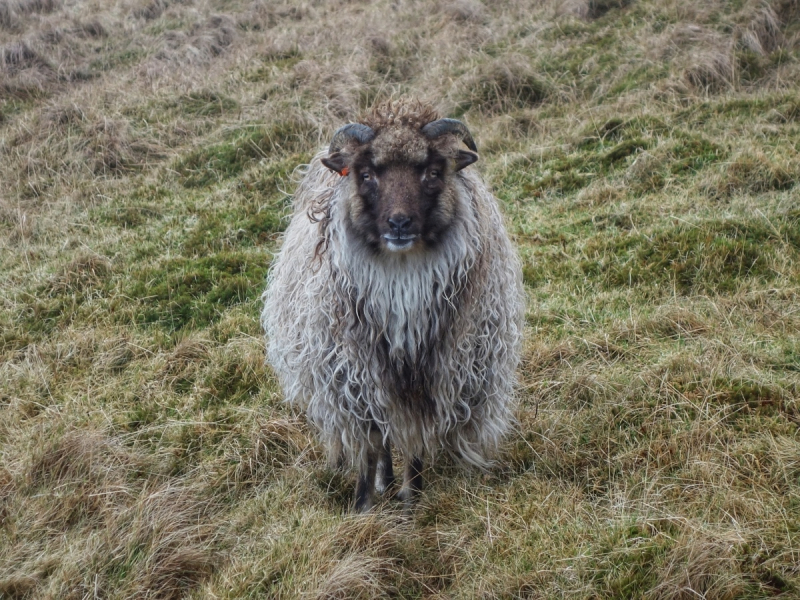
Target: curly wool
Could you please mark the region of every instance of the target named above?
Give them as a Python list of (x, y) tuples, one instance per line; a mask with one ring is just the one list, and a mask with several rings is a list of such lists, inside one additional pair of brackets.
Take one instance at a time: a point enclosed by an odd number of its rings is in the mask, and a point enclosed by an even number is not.
[(366, 444), (371, 427), (377, 426), (384, 438), (408, 456), (433, 456), (443, 450), (461, 463), (485, 468), (512, 420), (515, 369), (518, 362), (524, 309), (519, 262), (506, 234), (496, 201), (477, 175), (466, 170), (454, 175), (459, 217), (437, 246), (422, 253), (376, 254), (346, 234), (346, 206), (353, 193), (347, 179), (329, 172), (320, 162), (323, 151), (313, 159), (295, 197), (293, 218), (269, 275), (262, 320), (268, 339), (267, 358), (277, 373), (288, 401), (304, 410), (334, 458), (344, 457), (353, 465)]

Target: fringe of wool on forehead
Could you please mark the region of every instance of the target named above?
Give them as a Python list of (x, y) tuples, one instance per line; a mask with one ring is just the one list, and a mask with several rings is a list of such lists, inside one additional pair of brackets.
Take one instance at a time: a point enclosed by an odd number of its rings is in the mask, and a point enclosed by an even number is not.
[(441, 117), (431, 105), (413, 99), (403, 98), (395, 101), (388, 101), (375, 107), (362, 119), (363, 123), (371, 127), (376, 132), (376, 137), (370, 145), (374, 162), (379, 165), (394, 162), (406, 162), (412, 164), (418, 164), (426, 160), (431, 143), (421, 132), (422, 127)]
[[(459, 187), (460, 217), (437, 248), (418, 255), (374, 256), (346, 234), (345, 206), (350, 192), (344, 180), (321, 166), (322, 152), (314, 159), (295, 196), (295, 215), (285, 233), (283, 246), (271, 268), (262, 319), (268, 339), (267, 355), (280, 380), (288, 401), (303, 409), (334, 458), (342, 457), (355, 465), (373, 426), (377, 426), (384, 438), (409, 456), (434, 455), (444, 451), (463, 464), (485, 467), (512, 421), (513, 393), (522, 327), (523, 304), (518, 261), (504, 230), (497, 203), (476, 174), (461, 172), (453, 184)], [(316, 210), (323, 197), (331, 218), (325, 227), (307, 217), (308, 210)], [(321, 260), (314, 257), (322, 236), (327, 249)]]
[(360, 120), (378, 133), (383, 129), (394, 127), (401, 127), (419, 131), (425, 125), (441, 118), (433, 106), (415, 99), (402, 98), (394, 101), (390, 100), (376, 106)]

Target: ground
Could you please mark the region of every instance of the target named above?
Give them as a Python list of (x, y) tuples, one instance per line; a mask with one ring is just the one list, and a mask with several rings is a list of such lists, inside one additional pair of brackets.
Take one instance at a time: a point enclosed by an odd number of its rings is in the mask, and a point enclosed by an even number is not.
[[(373, 598), (800, 598), (800, 113), (800, 5), (797, 1), (577, 0), (312, 2), (229, 0), (0, 0), (0, 598)], [(490, 473), (460, 473), (444, 462), (426, 473), (429, 485), (411, 515), (387, 501), (366, 517), (351, 514), (353, 475), (331, 471), (303, 417), (287, 406), (268, 366), (258, 320), (265, 277), (287, 221), (298, 170), (341, 126), (378, 101), (403, 95), (432, 100), (443, 114), (466, 122), (479, 145), (479, 169), (500, 200), (523, 264), (528, 303), (516, 425)]]

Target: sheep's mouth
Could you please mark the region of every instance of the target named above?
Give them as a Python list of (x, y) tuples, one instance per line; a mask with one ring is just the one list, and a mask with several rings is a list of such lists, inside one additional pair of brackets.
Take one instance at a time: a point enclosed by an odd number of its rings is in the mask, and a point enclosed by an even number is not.
[(419, 236), (418, 234), (394, 235), (384, 234), (383, 238), (386, 243), (387, 249), (393, 252), (404, 251), (410, 249), (413, 245), (415, 241)]

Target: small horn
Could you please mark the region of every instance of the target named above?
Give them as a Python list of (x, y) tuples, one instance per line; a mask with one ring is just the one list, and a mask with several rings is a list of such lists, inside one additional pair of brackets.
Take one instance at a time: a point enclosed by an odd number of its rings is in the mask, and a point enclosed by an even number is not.
[(454, 119), (444, 118), (429, 123), (422, 128), (422, 133), (429, 139), (434, 139), (446, 134), (453, 134), (460, 138), (467, 146), (472, 151), (477, 152), (477, 147), (467, 127), (461, 122)]
[(330, 154), (340, 151), (350, 140), (354, 139), (360, 144), (364, 144), (370, 142), (375, 137), (375, 133), (369, 126), (358, 123), (350, 123), (339, 128), (334, 134), (329, 149)]

